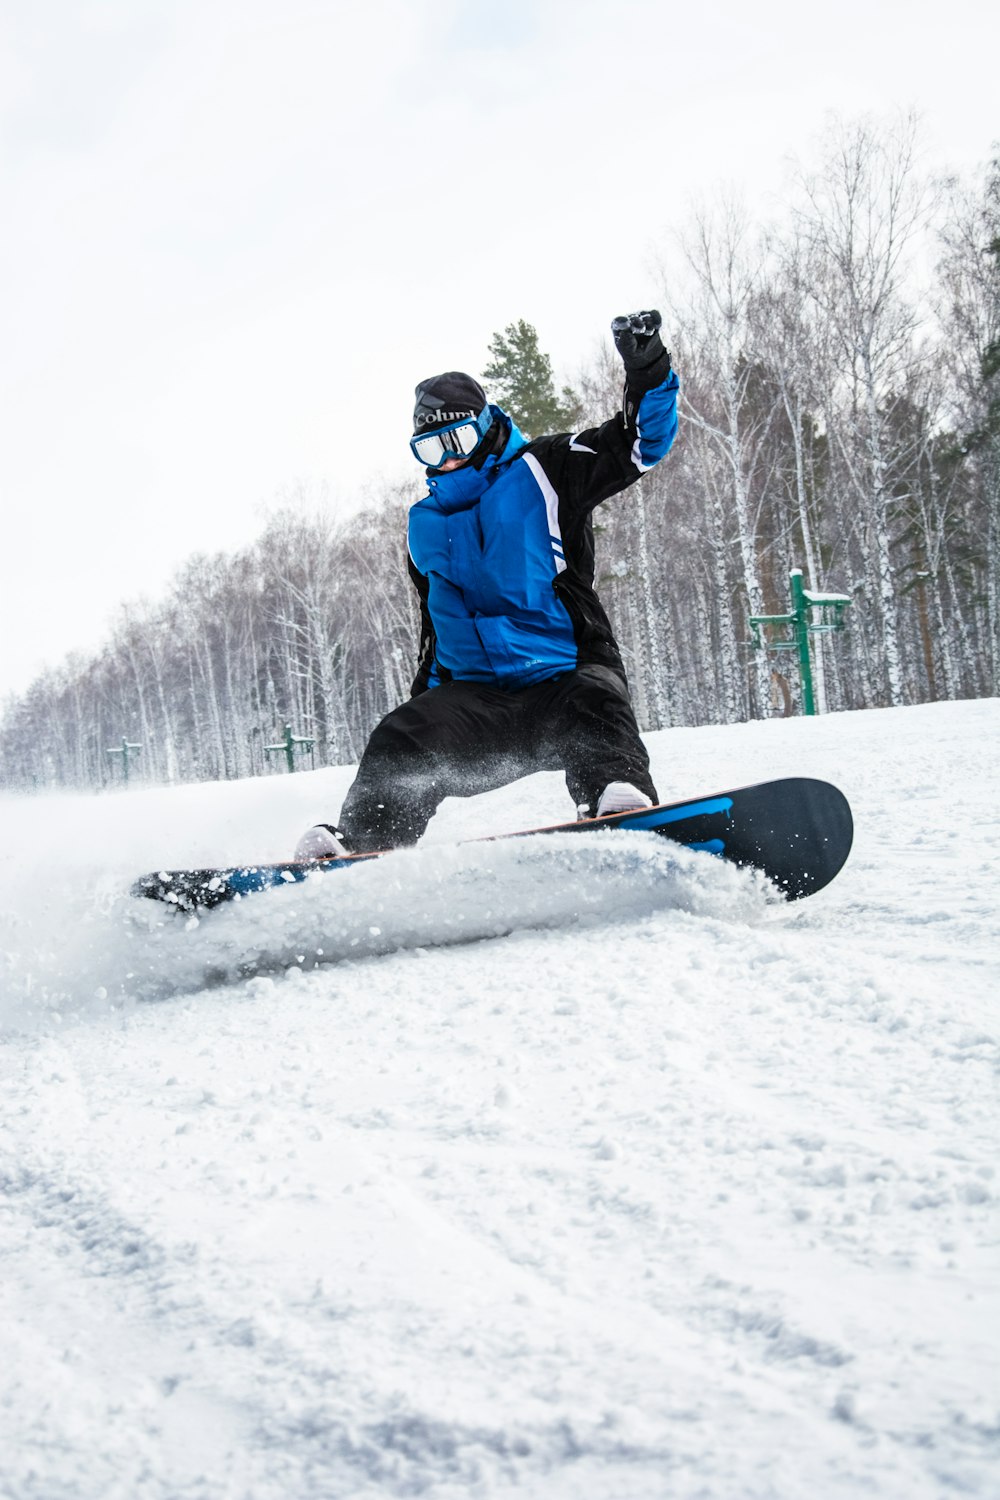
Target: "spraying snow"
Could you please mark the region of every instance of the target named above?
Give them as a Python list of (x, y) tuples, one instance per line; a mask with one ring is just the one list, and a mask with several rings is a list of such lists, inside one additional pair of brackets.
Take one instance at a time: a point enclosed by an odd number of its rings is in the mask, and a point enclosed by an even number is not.
[(561, 778), (539, 776), (488, 797), (446, 804), (419, 849), (192, 918), (123, 895), (144, 868), (282, 857), (310, 820), (335, 815), (350, 771), (98, 797), (1, 799), (0, 926), (4, 1084), (0, 1409), (0, 1492), (14, 1500), (125, 1495), (143, 1500), (424, 1496), (651, 1497), (992, 1497), (1000, 1488), (997, 1390), (997, 1023), (1000, 832), (997, 701), (656, 734), (649, 739), (662, 795), (681, 795), (782, 774), (823, 775), (841, 784), (856, 810), (856, 851), (832, 887), (789, 907), (746, 872), (641, 836), (573, 836), (462, 847), (456, 840), (567, 815)]

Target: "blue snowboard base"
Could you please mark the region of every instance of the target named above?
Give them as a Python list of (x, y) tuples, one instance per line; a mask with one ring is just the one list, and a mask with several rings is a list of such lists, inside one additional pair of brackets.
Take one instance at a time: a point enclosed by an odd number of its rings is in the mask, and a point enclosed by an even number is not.
[[(836, 876), (848, 858), (853, 838), (853, 823), (849, 804), (838, 788), (822, 780), (795, 777), (769, 781), (716, 794), (640, 810), (493, 836), (489, 839), (624, 829), (655, 834), (735, 863), (762, 870), (789, 900), (802, 899), (822, 889)], [(141, 876), (132, 886), (131, 895), (164, 901), (184, 911), (206, 908), (333, 871), (346, 871), (362, 861), (391, 857), (392, 850), (328, 860), (252, 865), (215, 869), (160, 871)]]

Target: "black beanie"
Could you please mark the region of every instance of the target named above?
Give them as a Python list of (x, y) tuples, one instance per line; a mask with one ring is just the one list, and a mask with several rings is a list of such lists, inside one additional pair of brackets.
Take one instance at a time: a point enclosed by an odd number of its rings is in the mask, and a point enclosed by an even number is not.
[(413, 426), (414, 434), (418, 436), (460, 420), (464, 417), (477, 416), (488, 403), (484, 390), (476, 380), (464, 372), (450, 371), (424, 380), (416, 387)]

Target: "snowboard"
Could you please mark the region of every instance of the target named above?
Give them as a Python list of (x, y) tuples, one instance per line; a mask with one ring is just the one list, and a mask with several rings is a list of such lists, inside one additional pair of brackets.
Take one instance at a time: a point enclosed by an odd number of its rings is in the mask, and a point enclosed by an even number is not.
[[(848, 801), (836, 786), (822, 780), (794, 777), (770, 781), (669, 804), (498, 835), (469, 842), (559, 834), (627, 831), (646, 832), (763, 872), (791, 900), (802, 899), (824, 888), (842, 868), (852, 847), (853, 823)], [(137, 879), (130, 894), (164, 901), (184, 911), (212, 908), (226, 902), (334, 872), (344, 874), (360, 863), (393, 856), (390, 850), (315, 861), (152, 872)]]

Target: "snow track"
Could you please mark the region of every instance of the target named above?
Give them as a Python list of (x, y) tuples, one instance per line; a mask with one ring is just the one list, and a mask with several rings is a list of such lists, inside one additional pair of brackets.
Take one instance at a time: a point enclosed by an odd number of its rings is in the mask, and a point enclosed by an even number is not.
[[(126, 875), (157, 863), (135, 833), (161, 841), (202, 789), (8, 805), (13, 825), (102, 816), (106, 864), (82, 854), (25, 901), (12, 863), (0, 869), (5, 953), (0, 1322), (0, 1492), (5, 1500), (320, 1500), (320, 1497), (993, 1497), (1000, 1490), (997, 1396), (998, 836), (996, 703), (672, 733), (652, 739), (662, 788), (708, 789), (786, 769), (837, 779), (856, 805), (858, 844), (829, 891), (793, 908), (710, 857), (623, 837), (455, 847), (454, 837), (561, 809), (556, 777), (473, 803), (448, 805), (428, 845), (401, 857), (221, 910), (194, 927), (148, 906), (146, 930), (124, 918)], [(264, 820), (281, 797), (293, 832), (311, 777), (246, 785)], [(247, 858), (223, 831), (199, 858)], [(188, 837), (211, 840), (202, 802)]]

